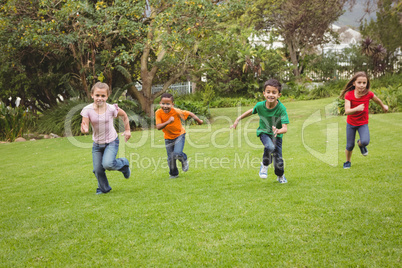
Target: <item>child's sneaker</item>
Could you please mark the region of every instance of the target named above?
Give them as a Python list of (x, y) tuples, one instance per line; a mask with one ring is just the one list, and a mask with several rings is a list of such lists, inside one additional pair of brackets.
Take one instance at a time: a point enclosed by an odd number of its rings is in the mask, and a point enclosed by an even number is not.
[[(363, 156), (367, 156), (368, 154), (368, 150), (366, 146), (359, 146), (361, 153)], [(359, 141), (358, 139), (357, 144), (359, 144), (360, 139)]]
[(351, 162), (350, 161), (346, 161), (343, 165), (344, 170), (345, 169), (349, 169), (351, 166)]
[(131, 171), (128, 165), (126, 166), (124, 166), (121, 170), (121, 171), (126, 179), (128, 179), (130, 177), (131, 173)]
[(187, 172), (189, 169), (189, 164), (187, 160), (186, 160), (182, 162), (182, 170), (183, 172)]
[(268, 166), (263, 165), (263, 163), (261, 163), (259, 174), (260, 178), (264, 179), (268, 178), (267, 177)]
[(282, 184), (287, 183), (287, 180), (283, 174), (282, 176), (278, 176), (277, 178), (278, 182)]
[(174, 179), (179, 177), (179, 175), (170, 175), (169, 179), (170, 177), (170, 179)]

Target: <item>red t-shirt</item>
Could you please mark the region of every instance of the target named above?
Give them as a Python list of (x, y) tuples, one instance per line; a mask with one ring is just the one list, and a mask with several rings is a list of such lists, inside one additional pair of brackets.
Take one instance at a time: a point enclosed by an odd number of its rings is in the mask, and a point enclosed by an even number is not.
[(366, 124), (368, 124), (369, 114), (369, 103), (370, 99), (372, 99), (374, 95), (374, 93), (370, 91), (365, 95), (359, 98), (355, 98), (355, 90), (354, 90), (347, 92), (345, 95), (345, 100), (349, 100), (351, 104), (351, 108), (353, 108), (359, 106), (360, 104), (364, 104), (364, 110), (362, 111), (357, 112), (353, 114), (347, 115), (347, 123), (354, 126), (360, 126)]

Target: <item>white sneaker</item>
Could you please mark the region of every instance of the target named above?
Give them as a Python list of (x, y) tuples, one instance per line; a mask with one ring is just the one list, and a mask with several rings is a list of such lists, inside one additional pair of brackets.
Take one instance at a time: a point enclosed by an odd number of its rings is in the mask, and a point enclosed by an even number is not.
[(265, 179), (267, 178), (267, 174), (268, 168), (270, 166), (266, 166), (262, 164), (264, 163), (261, 163), (259, 174), (260, 178)]
[(287, 183), (287, 180), (283, 174), (282, 176), (278, 176), (277, 181), (278, 179), (278, 182), (282, 184)]

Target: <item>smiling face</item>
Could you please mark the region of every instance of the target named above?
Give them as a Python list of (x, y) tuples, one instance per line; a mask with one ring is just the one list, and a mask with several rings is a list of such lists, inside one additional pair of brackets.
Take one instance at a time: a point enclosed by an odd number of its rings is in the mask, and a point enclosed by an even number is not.
[(171, 98), (162, 98), (159, 104), (160, 104), (160, 105), (162, 109), (165, 113), (169, 113), (170, 111), (174, 105), (174, 104)]
[(276, 104), (278, 99), (281, 95), (281, 94), (277, 88), (272, 86), (266, 86), (266, 87), (263, 93), (264, 96), (267, 101), (267, 105), (269, 105)]
[(353, 82), (353, 86), (354, 86), (356, 91), (360, 94), (364, 94), (367, 89), (367, 85), (368, 81), (366, 77), (362, 76), (360, 76)]
[(99, 108), (104, 107), (108, 98), (108, 90), (106, 89), (95, 88), (91, 96), (94, 100), (94, 104)]

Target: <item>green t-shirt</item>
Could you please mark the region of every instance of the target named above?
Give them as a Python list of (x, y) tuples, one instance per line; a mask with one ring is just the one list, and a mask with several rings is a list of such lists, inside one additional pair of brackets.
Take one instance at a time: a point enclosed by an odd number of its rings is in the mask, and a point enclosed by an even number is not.
[[(259, 122), (259, 127), (257, 130), (257, 136), (259, 136), (263, 133), (270, 135), (273, 135), (272, 126), (274, 126), (278, 129), (282, 128), (282, 124), (289, 124), (289, 119), (286, 110), (285, 106), (278, 100), (278, 104), (272, 109), (268, 109), (266, 106), (266, 101), (262, 101), (257, 103), (253, 109), (252, 114), (258, 114), (260, 119)], [(284, 134), (278, 134), (277, 137), (282, 137)]]

